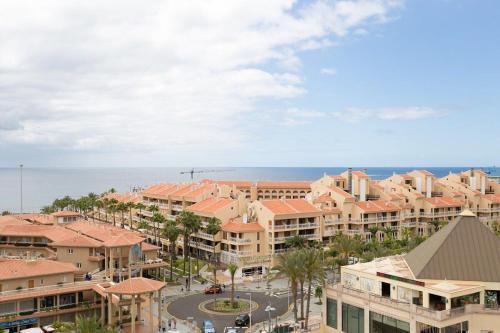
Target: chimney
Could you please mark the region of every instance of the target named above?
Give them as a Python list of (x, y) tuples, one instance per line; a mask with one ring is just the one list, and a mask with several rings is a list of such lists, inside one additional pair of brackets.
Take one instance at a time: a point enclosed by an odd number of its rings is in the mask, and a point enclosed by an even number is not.
[(352, 196), (352, 168), (348, 168), (347, 173), (348, 171), (348, 180), (347, 178), (348, 186), (348, 191)]

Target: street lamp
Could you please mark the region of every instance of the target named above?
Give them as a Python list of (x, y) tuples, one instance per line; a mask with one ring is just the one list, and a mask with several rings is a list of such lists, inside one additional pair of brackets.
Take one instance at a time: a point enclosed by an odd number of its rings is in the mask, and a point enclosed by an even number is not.
[(249, 301), (249, 307), (250, 305), (249, 312), (249, 332), (251, 333), (252, 331), (252, 293), (247, 293), (245, 294), (250, 296)]
[(265, 309), (266, 312), (268, 312), (268, 332), (270, 333), (271, 331), (271, 312), (276, 310), (276, 308), (272, 307), (270, 303)]

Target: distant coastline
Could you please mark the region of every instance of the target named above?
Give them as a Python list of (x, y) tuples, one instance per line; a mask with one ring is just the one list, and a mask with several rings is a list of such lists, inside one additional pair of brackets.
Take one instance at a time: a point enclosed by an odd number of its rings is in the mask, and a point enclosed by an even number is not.
[[(99, 194), (113, 187), (118, 191), (130, 191), (136, 188), (143, 188), (154, 183), (163, 182), (188, 182), (192, 179), (188, 173), (180, 174), (191, 169), (187, 168), (157, 167), (133, 167), (129, 168), (101, 167), (84, 167), (72, 168), (68, 167), (48, 168), (34, 168), (24, 167), (23, 172), (23, 204), (25, 212), (36, 212), (43, 206), (49, 204), (56, 198), (66, 195), (77, 197), (93, 192)], [(194, 169), (214, 172), (194, 173), (194, 181), (207, 178), (216, 179), (247, 180), (253, 181), (262, 180), (316, 180), (324, 174), (339, 174), (348, 168), (345, 167), (202, 167)], [(18, 211), (20, 206), (20, 183), (19, 168), (0, 168), (0, 210)], [(440, 177), (444, 176), (450, 172), (458, 172), (471, 168), (467, 167), (366, 167), (369, 177), (376, 180), (386, 178), (394, 172), (402, 173), (417, 169), (425, 169)], [(499, 168), (485, 167), (478, 167), (497, 176), (500, 172)], [(352, 167), (356, 169), (366, 169), (363, 167)]]

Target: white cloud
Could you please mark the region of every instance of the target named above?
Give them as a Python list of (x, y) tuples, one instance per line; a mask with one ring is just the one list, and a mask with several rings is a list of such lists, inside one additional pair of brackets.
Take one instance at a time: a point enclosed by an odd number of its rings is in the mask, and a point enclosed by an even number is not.
[(326, 118), (327, 114), (323, 112), (312, 110), (307, 110), (296, 108), (290, 108), (285, 111), (284, 124), (287, 126), (295, 126), (308, 124), (312, 122), (313, 120), (321, 118)]
[[(392, 0), (322, 1), (300, 4), (290, 0), (254, 0), (251, 5), (240, 1), (149, 1), (148, 5), (130, 0), (97, 2), (2, 0), (0, 7), (0, 143), (9, 144), (36, 145), (66, 149), (110, 151), (177, 151), (189, 149), (198, 150), (208, 147), (239, 145), (245, 138), (245, 133), (239, 130), (241, 116), (256, 110), (256, 103), (263, 99), (288, 99), (307, 93), (299, 71), (301, 67), (299, 52), (332, 46), (337, 39), (371, 23), (383, 23), (400, 3)], [(287, 116), (296, 121), (308, 120), (315, 112), (308, 112), (309, 116), (296, 114)]]
[(442, 116), (446, 114), (445, 111), (429, 107), (410, 106), (410, 107), (379, 108), (370, 109), (362, 108), (348, 108), (342, 112), (335, 112), (331, 114), (337, 118), (349, 122), (357, 122), (372, 118), (383, 120), (414, 120)]
[(336, 75), (337, 71), (335, 68), (322, 68), (320, 72), (322, 73), (320, 74), (327, 75), (331, 76)]

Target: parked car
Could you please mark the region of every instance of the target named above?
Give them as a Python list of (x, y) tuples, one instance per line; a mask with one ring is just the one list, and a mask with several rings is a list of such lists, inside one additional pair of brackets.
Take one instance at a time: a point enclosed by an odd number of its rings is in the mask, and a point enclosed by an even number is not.
[(203, 333), (215, 333), (215, 328), (213, 322), (209, 320), (204, 320), (202, 324)]
[(206, 288), (204, 291), (205, 294), (211, 294), (218, 293), (222, 293), (222, 287), (219, 285), (211, 285), (211, 286)]
[(239, 333), (240, 328), (239, 330), (239, 328), (231, 327), (225, 327), (224, 332), (225, 333)]
[(249, 326), (250, 320), (250, 318), (248, 314), (240, 314), (242, 315), (238, 315), (235, 320), (235, 325), (240, 327), (244, 327)]

